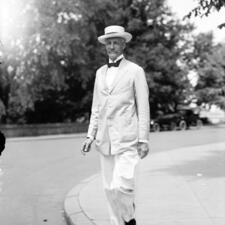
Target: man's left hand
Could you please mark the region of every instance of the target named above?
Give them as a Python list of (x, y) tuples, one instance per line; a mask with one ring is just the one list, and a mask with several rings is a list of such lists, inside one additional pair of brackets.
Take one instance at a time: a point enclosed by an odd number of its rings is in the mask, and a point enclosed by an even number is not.
[(148, 154), (149, 152), (149, 147), (148, 143), (142, 142), (138, 142), (138, 146), (137, 147), (138, 153), (141, 159), (145, 158)]

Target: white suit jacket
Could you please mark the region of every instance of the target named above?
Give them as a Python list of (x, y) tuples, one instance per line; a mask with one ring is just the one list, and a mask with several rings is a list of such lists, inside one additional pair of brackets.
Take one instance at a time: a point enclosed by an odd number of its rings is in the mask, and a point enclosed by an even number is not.
[(148, 142), (149, 136), (149, 123), (150, 119), (149, 106), (149, 92), (144, 71), (140, 66), (125, 59), (123, 59), (119, 65), (118, 72), (110, 89), (107, 88), (106, 81), (106, 74), (108, 67), (106, 64), (97, 70), (96, 74), (92, 106), (90, 122), (87, 136), (96, 138), (96, 149), (105, 155), (112, 154), (117, 154), (129, 150), (137, 150), (137, 145), (138, 141), (144, 141)]

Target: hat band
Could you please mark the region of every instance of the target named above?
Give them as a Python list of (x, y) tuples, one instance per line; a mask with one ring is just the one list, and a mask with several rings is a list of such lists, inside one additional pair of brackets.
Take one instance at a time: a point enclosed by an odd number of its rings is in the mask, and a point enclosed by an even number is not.
[(110, 34), (114, 34), (118, 33), (119, 34), (118, 32), (108, 32), (110, 33), (105, 33), (105, 35)]

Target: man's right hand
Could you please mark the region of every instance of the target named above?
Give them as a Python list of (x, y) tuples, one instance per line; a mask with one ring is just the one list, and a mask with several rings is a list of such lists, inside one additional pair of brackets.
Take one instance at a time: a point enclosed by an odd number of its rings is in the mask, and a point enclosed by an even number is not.
[(90, 151), (91, 149), (91, 145), (93, 141), (91, 138), (86, 138), (86, 139), (83, 144), (81, 151), (82, 154), (84, 155)]

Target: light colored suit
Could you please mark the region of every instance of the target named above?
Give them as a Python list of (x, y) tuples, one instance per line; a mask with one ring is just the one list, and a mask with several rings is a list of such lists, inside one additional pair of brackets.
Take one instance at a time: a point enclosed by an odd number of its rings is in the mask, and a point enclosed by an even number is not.
[(135, 180), (138, 163), (140, 159), (137, 149), (138, 142), (148, 142), (149, 136), (149, 122), (150, 118), (149, 111), (149, 93), (144, 71), (140, 66), (125, 59), (121, 60), (118, 70), (112, 84), (108, 89), (106, 76), (110, 76), (107, 64), (97, 70), (94, 89), (91, 118), (87, 136), (92, 137), (96, 139), (96, 147), (100, 154), (103, 184), (109, 208), (110, 220), (112, 225), (123, 225), (130, 220), (135, 217)]
[(123, 59), (119, 66), (118, 72), (113, 82), (111, 89), (108, 89), (106, 83), (106, 74), (108, 67), (106, 64), (97, 70), (94, 89), (91, 118), (87, 136), (92, 137), (96, 139), (96, 149), (105, 155), (113, 155), (130, 150), (137, 150), (137, 145), (138, 141), (148, 142), (149, 136), (149, 125), (150, 117), (149, 112), (148, 87), (144, 71), (140, 66), (128, 60)]

